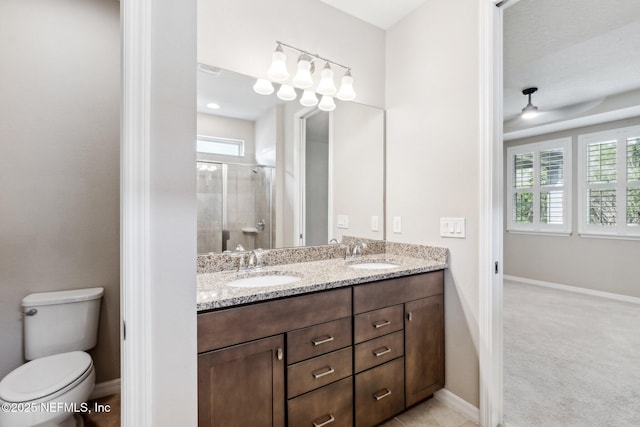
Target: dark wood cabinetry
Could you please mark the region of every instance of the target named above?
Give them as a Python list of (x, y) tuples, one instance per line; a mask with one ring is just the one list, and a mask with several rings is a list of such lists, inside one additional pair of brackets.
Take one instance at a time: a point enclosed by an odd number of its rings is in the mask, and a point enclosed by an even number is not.
[(431, 395), (436, 391), (444, 387), (444, 299), (442, 294), (406, 303), (405, 308), (406, 312), (405, 329), (406, 386), (406, 406), (411, 406)]
[(444, 386), (444, 316), (443, 271), (431, 272), (205, 313), (198, 315), (199, 426), (289, 426), (366, 427), (378, 425), (429, 396)]
[(200, 427), (209, 426), (242, 427), (248, 426), (281, 427), (285, 425), (284, 403), (285, 399), (283, 350), (284, 350), (284, 339), (282, 335), (276, 336), (220, 350), (203, 353), (198, 356), (198, 423)]

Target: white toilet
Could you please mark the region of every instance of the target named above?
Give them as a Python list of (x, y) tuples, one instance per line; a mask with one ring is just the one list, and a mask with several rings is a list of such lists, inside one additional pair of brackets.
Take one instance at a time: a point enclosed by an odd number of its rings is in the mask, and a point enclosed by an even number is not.
[(79, 413), (86, 408), (86, 402), (95, 385), (95, 371), (91, 357), (85, 351), (96, 346), (101, 297), (105, 294), (103, 288), (84, 289), (39, 293), (28, 295), (22, 301), (24, 316), (24, 342), (25, 358), (28, 362), (9, 373), (0, 383), (0, 427), (25, 427), (29, 426), (54, 427), (76, 427), (84, 425)]

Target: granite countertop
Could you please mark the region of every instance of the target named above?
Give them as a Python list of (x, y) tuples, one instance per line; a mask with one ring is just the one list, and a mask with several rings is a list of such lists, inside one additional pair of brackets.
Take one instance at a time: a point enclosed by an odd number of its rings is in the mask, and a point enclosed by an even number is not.
[[(275, 265), (264, 267), (259, 271), (243, 272), (232, 271), (204, 272), (197, 275), (197, 311), (204, 311), (312, 292), (415, 274), (444, 269), (448, 267), (446, 258), (421, 258), (391, 253), (378, 253), (347, 260), (340, 258)], [(235, 279), (254, 276), (261, 274), (284, 274), (301, 277), (299, 281), (289, 284), (265, 287), (255, 287), (247, 288), (231, 287), (225, 284)], [(358, 269), (347, 267), (348, 263), (359, 263), (368, 261), (389, 262), (400, 266), (386, 269)]]

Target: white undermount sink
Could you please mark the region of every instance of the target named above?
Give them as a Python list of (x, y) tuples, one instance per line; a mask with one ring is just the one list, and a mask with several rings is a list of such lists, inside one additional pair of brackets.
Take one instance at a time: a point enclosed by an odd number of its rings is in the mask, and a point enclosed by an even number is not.
[(262, 274), (260, 275), (253, 275), (249, 277), (239, 278), (226, 283), (227, 286), (242, 288), (253, 288), (274, 286), (294, 283), (300, 281), (300, 277), (284, 274)]
[(391, 262), (381, 261), (372, 261), (370, 262), (365, 262), (348, 264), (348, 267), (356, 269), (388, 269), (392, 268), (399, 267), (399, 265)]

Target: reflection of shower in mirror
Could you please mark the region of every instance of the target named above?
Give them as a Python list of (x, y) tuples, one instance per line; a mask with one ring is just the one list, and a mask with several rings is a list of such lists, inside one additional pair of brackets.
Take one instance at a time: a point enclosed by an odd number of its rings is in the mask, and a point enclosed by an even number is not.
[(269, 166), (197, 161), (197, 216), (198, 230), (197, 237), (198, 253), (219, 252), (231, 250), (240, 245), (247, 250), (259, 248), (268, 249), (273, 247), (274, 226), (273, 215), (274, 168)]

